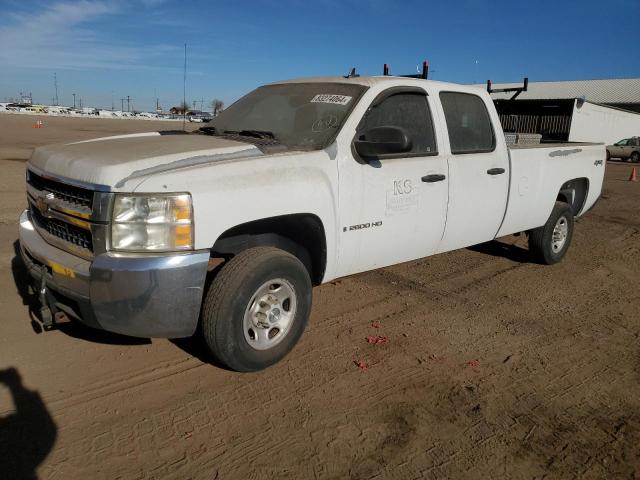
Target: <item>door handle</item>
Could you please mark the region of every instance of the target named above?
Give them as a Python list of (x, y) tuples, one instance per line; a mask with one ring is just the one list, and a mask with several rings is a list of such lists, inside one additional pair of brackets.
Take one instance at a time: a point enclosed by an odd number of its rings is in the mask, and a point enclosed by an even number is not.
[(432, 183), (442, 181), (446, 179), (446, 176), (443, 174), (432, 174), (424, 176), (421, 179), (422, 181), (428, 183)]
[(497, 175), (505, 173), (505, 169), (503, 168), (492, 168), (487, 170), (487, 174), (492, 175)]

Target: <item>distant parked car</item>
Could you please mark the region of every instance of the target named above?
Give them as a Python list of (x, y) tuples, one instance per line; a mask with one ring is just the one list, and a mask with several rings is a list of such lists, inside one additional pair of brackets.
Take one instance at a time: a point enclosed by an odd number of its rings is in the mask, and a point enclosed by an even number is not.
[(607, 161), (611, 158), (618, 158), (622, 160), (634, 162), (640, 162), (640, 137), (633, 137), (621, 140), (612, 145), (606, 147), (607, 153)]

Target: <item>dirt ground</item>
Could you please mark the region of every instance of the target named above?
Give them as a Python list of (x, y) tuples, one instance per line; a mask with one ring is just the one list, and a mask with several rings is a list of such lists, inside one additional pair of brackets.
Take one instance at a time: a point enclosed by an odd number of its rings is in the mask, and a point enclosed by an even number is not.
[[(355, 276), (316, 288), (311, 322), (299, 345), (282, 363), (257, 374), (236, 374), (208, 364), (198, 341), (140, 340), (95, 331), (73, 324), (45, 333), (30, 319), (29, 306), (35, 305), (22, 265), (15, 256), (18, 214), (25, 205), (24, 180), (25, 161), (34, 145), (159, 128), (157, 123), (144, 121), (44, 118), (45, 129), (29, 128), (37, 117), (0, 115), (0, 400), (0, 478), (83, 479), (263, 479), (481, 478), (538, 479), (543, 478), (640, 479), (640, 183), (627, 182), (630, 164), (608, 163), (603, 200), (577, 224), (572, 246), (563, 263), (550, 267), (528, 262), (524, 237), (516, 237)], [(387, 345), (369, 345), (365, 340), (368, 335), (388, 336)], [(369, 366), (364, 371), (353, 363), (361, 359)], [(162, 123), (160, 128), (174, 128), (178, 125)]]

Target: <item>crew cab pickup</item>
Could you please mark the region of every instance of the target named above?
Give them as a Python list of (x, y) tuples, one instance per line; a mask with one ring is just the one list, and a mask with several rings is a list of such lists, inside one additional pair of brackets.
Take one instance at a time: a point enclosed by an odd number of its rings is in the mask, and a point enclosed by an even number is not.
[(41, 294), (42, 316), (47, 325), (57, 311), (96, 328), (140, 337), (185, 337), (200, 333), (214, 358), (240, 372), (262, 369), (283, 358), (300, 338), (310, 313), (313, 286), (341, 277), (477, 244), (518, 232), (527, 234), (533, 260), (550, 265), (561, 260), (570, 245), (575, 219), (589, 210), (600, 196), (606, 155), (604, 145), (583, 143), (507, 146), (490, 94), (480, 88), (418, 79), (386, 77), (329, 77), (284, 81), (263, 86), (246, 95), (197, 132), (168, 131), (117, 136), (37, 148), (27, 165), (28, 208), (20, 217), (20, 244), (23, 258)]

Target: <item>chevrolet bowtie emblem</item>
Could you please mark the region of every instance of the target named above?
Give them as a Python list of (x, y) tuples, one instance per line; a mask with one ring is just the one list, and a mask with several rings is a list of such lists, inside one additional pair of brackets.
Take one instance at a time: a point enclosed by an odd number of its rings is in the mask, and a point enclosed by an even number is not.
[(50, 193), (46, 193), (46, 195), (38, 197), (36, 201), (36, 206), (41, 214), (44, 216), (46, 216), (49, 210), (49, 202), (55, 198), (54, 194)]

